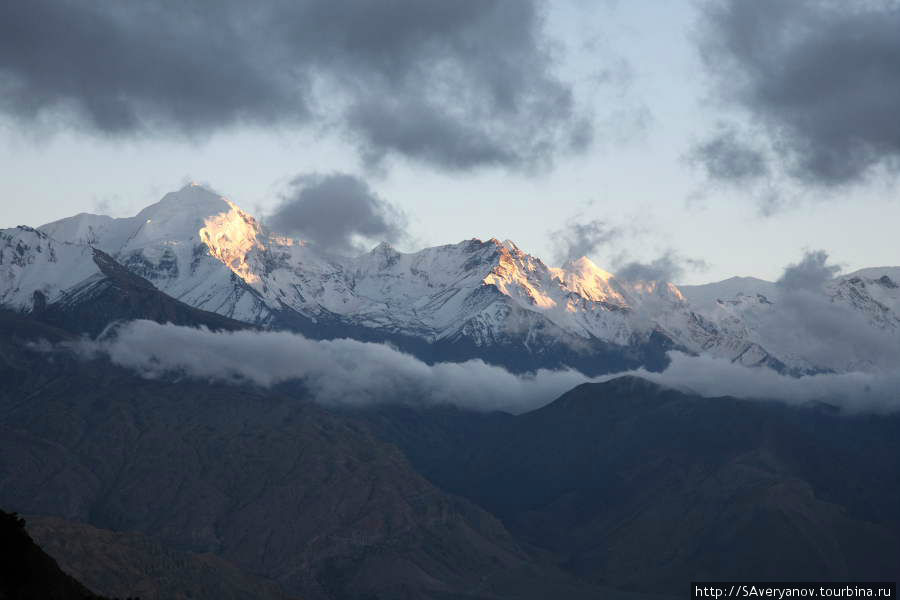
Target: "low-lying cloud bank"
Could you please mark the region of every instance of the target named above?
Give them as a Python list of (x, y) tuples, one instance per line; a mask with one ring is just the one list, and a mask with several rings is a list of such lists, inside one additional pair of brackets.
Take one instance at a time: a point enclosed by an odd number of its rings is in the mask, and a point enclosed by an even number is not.
[[(84, 357), (106, 356), (114, 363), (152, 379), (175, 374), (221, 382), (250, 383), (266, 387), (293, 380), (302, 380), (320, 403), (358, 406), (380, 402), (400, 402), (430, 404), (451, 404), (476, 410), (503, 410), (518, 414), (541, 407), (580, 383), (605, 381), (626, 373), (591, 379), (574, 370), (542, 370), (533, 375), (517, 375), (479, 360), (429, 365), (387, 345), (343, 339), (318, 342), (290, 332), (218, 332), (137, 320), (123, 325), (98, 341), (79, 341), (73, 348)], [(795, 378), (761, 368), (749, 368), (720, 359), (670, 352), (671, 364), (662, 374), (640, 370), (628, 372), (659, 384), (709, 397), (718, 396), (780, 400), (791, 403), (828, 402), (848, 412), (891, 412), (900, 409), (900, 372), (825, 374)]]
[(502, 368), (488, 365), (480, 360), (430, 365), (387, 345), (346, 339), (324, 341), (310, 340), (296, 333), (247, 331), (221, 333), (148, 321), (135, 321), (123, 325), (100, 341), (81, 341), (74, 349), (85, 356), (107, 355), (114, 364), (131, 369), (150, 379), (176, 374), (222, 382), (248, 382), (267, 387), (292, 380), (303, 380), (318, 401), (327, 404), (361, 405), (379, 402), (449, 403), (468, 408), (522, 412), (539, 407), (589, 378), (575, 371), (540, 371), (533, 376), (516, 376)]
[(749, 368), (724, 359), (705, 356), (694, 357), (678, 352), (669, 352), (671, 363), (663, 373), (651, 373), (642, 369), (631, 373), (663, 385), (707, 397), (730, 396), (749, 399), (768, 399), (800, 404), (817, 401), (829, 403), (849, 413), (860, 412), (894, 412), (900, 409), (900, 371), (873, 373), (856, 372), (812, 375), (800, 377), (785, 376), (766, 368)]

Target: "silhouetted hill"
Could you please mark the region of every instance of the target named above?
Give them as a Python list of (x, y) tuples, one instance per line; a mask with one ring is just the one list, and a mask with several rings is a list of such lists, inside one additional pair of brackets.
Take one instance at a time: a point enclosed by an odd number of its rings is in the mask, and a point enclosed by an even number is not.
[(0, 511), (0, 600), (103, 600), (72, 577), (61, 570), (56, 562), (49, 556), (34, 542), (25, 529), (25, 521), (16, 514)]

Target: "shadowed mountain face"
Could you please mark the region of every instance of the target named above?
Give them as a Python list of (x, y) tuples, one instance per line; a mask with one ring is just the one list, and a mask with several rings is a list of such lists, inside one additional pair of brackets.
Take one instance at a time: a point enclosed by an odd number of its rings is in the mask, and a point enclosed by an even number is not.
[(382, 408), (362, 415), (368, 422), (405, 449), (415, 465), (445, 489), (462, 494), (499, 516), (515, 536), (556, 553), (566, 568), (585, 578), (627, 589), (678, 593), (690, 580), (893, 580), (900, 576), (900, 417), (839, 415), (827, 407), (796, 408), (776, 403), (690, 396), (634, 378), (621, 378), (605, 384), (583, 384), (542, 409), (518, 416), (473, 414), (447, 409)]
[(141, 318), (158, 322), (207, 327), (212, 330), (230, 331), (249, 328), (248, 324), (238, 322), (218, 314), (197, 309), (172, 298), (156, 289), (151, 283), (126, 269), (101, 250), (92, 249), (93, 260), (100, 272), (60, 299), (48, 305), (39, 292), (35, 292), (38, 301), (32, 314), (34, 318), (46, 323), (75, 332), (96, 336), (114, 321)]
[(301, 389), (276, 392), (184, 380), (179, 382), (143, 380), (99, 361), (85, 363), (59, 352), (51, 356), (28, 348), (25, 339), (66, 334), (7, 315), (0, 344), (0, 505), (31, 514), (51, 515), (112, 531), (141, 533), (173, 551), (195, 554), (212, 553), (245, 571), (277, 581), (287, 593), (309, 598), (404, 597), (429, 598), (537, 598), (560, 593), (572, 597), (591, 597), (597, 587), (581, 585), (529, 554), (494, 517), (465, 500), (445, 494), (414, 471), (396, 447), (378, 440), (356, 422), (331, 414), (306, 400)]
[(196, 554), (174, 550), (142, 534), (131, 532), (117, 532), (96, 528), (84, 523), (69, 521), (56, 517), (40, 517), (28, 516), (27, 521), (28, 532), (45, 551), (56, 559), (65, 572), (72, 574), (91, 588), (109, 596), (122, 597), (138, 597), (142, 600), (181, 600), (206, 598), (228, 600), (290, 600), (275, 582), (243, 573), (232, 564), (213, 554)]
[(104, 600), (93, 593), (72, 577), (61, 570), (56, 562), (41, 549), (28, 534), (25, 528), (25, 521), (14, 514), (0, 511), (0, 598), (6, 600)]

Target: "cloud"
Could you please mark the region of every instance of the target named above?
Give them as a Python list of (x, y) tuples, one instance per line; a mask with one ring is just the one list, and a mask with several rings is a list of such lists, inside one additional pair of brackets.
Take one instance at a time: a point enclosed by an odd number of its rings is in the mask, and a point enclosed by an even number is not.
[[(85, 358), (108, 357), (112, 362), (148, 378), (189, 377), (219, 382), (270, 387), (289, 381), (302, 381), (317, 401), (327, 405), (362, 406), (374, 403), (397, 402), (455, 405), (476, 410), (502, 410), (519, 413), (541, 407), (577, 385), (590, 381), (606, 381), (622, 374), (610, 375), (591, 380), (575, 371), (540, 371), (533, 376), (517, 376), (476, 359), (461, 363), (426, 364), (386, 345), (347, 340), (315, 341), (293, 333), (248, 331), (218, 332), (144, 321), (124, 323), (98, 341), (81, 340), (71, 347)], [(790, 377), (768, 369), (744, 367), (724, 359), (689, 356), (679, 352), (669, 352), (670, 366), (660, 374), (638, 369), (624, 374), (637, 375), (663, 385), (709, 397), (728, 396), (802, 403), (819, 400), (832, 403), (850, 412), (859, 411), (889, 412), (900, 408), (900, 374), (895, 370), (879, 374), (861, 372)]]
[(739, 398), (777, 400), (795, 404), (814, 402), (830, 403), (849, 413), (864, 412), (895, 412), (900, 409), (900, 372), (871, 373), (857, 372), (837, 374), (823, 374), (795, 377), (780, 374), (770, 369), (745, 367), (725, 359), (706, 356), (694, 357), (678, 352), (669, 352), (670, 366), (660, 374), (641, 370), (630, 373), (666, 386), (706, 397), (730, 396)]
[(250, 383), (265, 387), (300, 379), (312, 392), (316, 400), (325, 404), (358, 405), (381, 402), (448, 403), (479, 410), (502, 410), (520, 412), (539, 407), (588, 379), (576, 371), (539, 371), (533, 376), (516, 376), (499, 367), (490, 366), (479, 360), (429, 365), (386, 345), (349, 340), (313, 341), (295, 333), (246, 331), (223, 333), (144, 321), (134, 321), (120, 326), (99, 341), (80, 341), (73, 348), (85, 357), (107, 356), (112, 362), (149, 378), (179, 375), (230, 383)]
[(491, 166), (527, 168), (549, 164), (557, 153), (583, 150), (592, 137), (590, 123), (576, 105), (571, 85), (556, 76), (552, 42), (544, 35), (543, 3), (538, 0), (400, 0), (362, 3), (345, 0), (276, 0), (251, 4), (235, 0), (149, 3), (35, 0), (0, 5), (0, 109), (25, 125), (74, 126), (113, 137), (155, 133), (201, 136), (235, 125), (298, 126), (332, 124), (352, 141), (371, 165), (395, 154), (451, 170)]
[(823, 250), (807, 252), (801, 262), (787, 266), (777, 283), (779, 293), (774, 308), (761, 314), (756, 326), (765, 347), (776, 348), (795, 356), (802, 356), (813, 365), (821, 368), (842, 369), (847, 365), (864, 370), (883, 370), (895, 368), (900, 362), (900, 340), (895, 332), (883, 329), (869, 321), (872, 314), (854, 307), (852, 290), (845, 289), (850, 298), (834, 299), (835, 286), (846, 288), (847, 283), (833, 280), (840, 270), (838, 266), (828, 264), (828, 254)]
[(600, 219), (584, 220), (581, 214), (569, 220), (563, 228), (550, 233), (555, 252), (555, 257), (558, 264), (586, 256), (595, 256), (598, 250), (615, 240), (620, 239), (623, 233), (620, 228), (609, 225)]
[[(784, 165), (784, 174), (796, 181), (826, 187), (857, 183), (880, 171), (895, 174), (900, 170), (900, 123), (895, 116), (900, 99), (900, 7), (895, 2), (881, 1), (859, 3), (765, 0), (714, 0), (704, 4), (699, 39), (702, 57), (712, 77), (716, 97), (728, 107), (735, 107), (761, 128), (778, 165)], [(709, 152), (709, 174), (720, 179), (739, 179), (765, 171), (760, 155), (748, 150), (739, 139), (726, 137), (719, 156)], [(707, 142), (706, 151), (717, 151), (717, 147)], [(739, 160), (732, 165), (736, 149)]]
[(616, 268), (615, 276), (627, 281), (645, 281), (672, 282), (680, 278), (689, 270), (702, 270), (708, 268), (707, 263), (700, 259), (684, 257), (674, 251), (669, 250), (659, 257), (649, 262), (643, 262), (633, 261), (627, 262)]
[(832, 280), (841, 270), (840, 266), (828, 264), (828, 253), (823, 250), (806, 252), (803, 259), (799, 263), (788, 265), (779, 279), (776, 283), (781, 288), (787, 291), (822, 291), (826, 283)]
[(709, 179), (740, 183), (757, 180), (769, 176), (769, 167), (766, 156), (732, 125), (723, 123), (713, 135), (695, 146), (687, 157), (689, 162), (702, 167)]
[(394, 243), (404, 240), (407, 236), (405, 230), (407, 222), (404, 214), (374, 193), (365, 181), (351, 175), (337, 173), (328, 175), (306, 175), (295, 178), (291, 183), (290, 192), (282, 196), (282, 201), (267, 221), (267, 225), (277, 232), (298, 235), (326, 251), (339, 254), (354, 254), (368, 249), (361, 244), (362, 240), (378, 242), (383, 241)]

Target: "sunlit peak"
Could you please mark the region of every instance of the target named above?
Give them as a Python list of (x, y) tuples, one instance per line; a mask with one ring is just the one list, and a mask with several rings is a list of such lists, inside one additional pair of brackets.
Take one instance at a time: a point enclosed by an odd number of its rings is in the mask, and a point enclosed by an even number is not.
[(259, 225), (253, 217), (246, 213), (233, 203), (226, 199), (231, 210), (205, 219), (205, 226), (198, 231), (201, 241), (207, 245), (211, 254), (223, 262), (236, 274), (248, 283), (255, 283), (259, 281), (259, 277), (253, 273), (247, 255), (255, 248), (265, 249), (263, 244), (259, 241), (261, 230)]
[(613, 277), (612, 273), (600, 268), (586, 256), (579, 257), (581, 258), (571, 260), (563, 266), (563, 270), (579, 274), (583, 277), (597, 277), (606, 282)]

